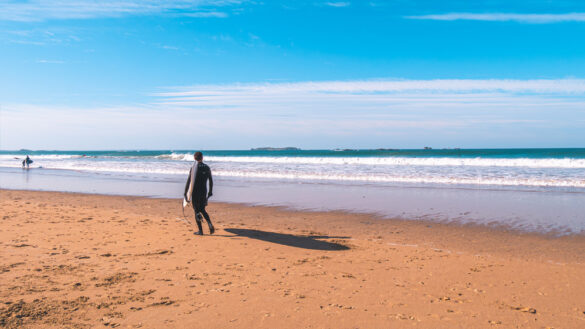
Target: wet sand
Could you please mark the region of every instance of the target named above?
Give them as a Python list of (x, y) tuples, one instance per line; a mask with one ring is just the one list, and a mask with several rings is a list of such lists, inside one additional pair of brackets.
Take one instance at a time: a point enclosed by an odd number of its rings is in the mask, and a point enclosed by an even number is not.
[(416, 221), (382, 220), (371, 216), (332, 212), (294, 212), (277, 208), (211, 203), (208, 208), (217, 229), (216, 235), (199, 237), (192, 234), (193, 227), (183, 221), (179, 200), (63, 193), (0, 190), (0, 328), (93, 328), (98, 327), (151, 328), (402, 328), (415, 326), (427, 328), (585, 328), (585, 237), (581, 235), (560, 237), (520, 233), (482, 226), (458, 226)]
[[(539, 191), (531, 189), (498, 187), (484, 188), (476, 186), (470, 188), (462, 187), (401, 185), (353, 184), (314, 181), (310, 183), (293, 180), (278, 181), (234, 178), (215, 175), (215, 184), (221, 188), (215, 190), (214, 201), (269, 206), (281, 206), (300, 211), (343, 211), (352, 213), (373, 214), (389, 219), (447, 221), (462, 224), (473, 223), (485, 225), (499, 224), (525, 231), (550, 233), (559, 232), (585, 235), (585, 189), (579, 192), (559, 191)], [(0, 189), (49, 191), (115, 195), (140, 196), (162, 198), (182, 198), (186, 177), (182, 175), (140, 175), (120, 173), (102, 173), (68, 170), (37, 169), (31, 170), (0, 167)]]

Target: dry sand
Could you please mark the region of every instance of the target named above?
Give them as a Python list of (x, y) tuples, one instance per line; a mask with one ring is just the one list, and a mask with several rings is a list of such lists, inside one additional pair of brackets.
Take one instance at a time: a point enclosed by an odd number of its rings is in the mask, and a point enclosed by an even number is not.
[(212, 203), (208, 208), (218, 230), (214, 236), (193, 236), (192, 227), (181, 221), (180, 200), (0, 190), (0, 327), (15, 328), (313, 328), (530, 328), (585, 328), (585, 240), (583, 236), (555, 237), (509, 232), (499, 229), (377, 219), (371, 216), (331, 212), (327, 213), (296, 212), (275, 208)]

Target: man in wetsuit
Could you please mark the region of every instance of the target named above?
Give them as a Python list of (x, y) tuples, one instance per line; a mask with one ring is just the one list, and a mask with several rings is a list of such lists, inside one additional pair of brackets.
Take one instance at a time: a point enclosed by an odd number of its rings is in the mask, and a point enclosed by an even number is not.
[(26, 159), (22, 161), (22, 165), (23, 169), (25, 166), (25, 164), (27, 169), (29, 168), (31, 163), (33, 163), (33, 162), (27, 154)]
[[(203, 235), (202, 224), (202, 215), (205, 219), (209, 227), (210, 234), (214, 234), (215, 230), (209, 215), (206, 211), (207, 202), (208, 198), (212, 196), (213, 184), (211, 170), (208, 165), (203, 163), (203, 156), (201, 152), (196, 152), (193, 157), (197, 163), (197, 168), (194, 180), (194, 184), (191, 199), (190, 197), (195, 214), (195, 216), (199, 231), (194, 234), (199, 235)], [(187, 181), (184, 194), (186, 200), (188, 200), (187, 196), (191, 182), (191, 170)], [(207, 192), (207, 182), (209, 179), (209, 192)]]

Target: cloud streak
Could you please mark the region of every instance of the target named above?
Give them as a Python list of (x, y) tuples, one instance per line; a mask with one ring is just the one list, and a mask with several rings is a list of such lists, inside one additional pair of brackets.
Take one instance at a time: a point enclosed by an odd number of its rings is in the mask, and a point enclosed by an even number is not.
[(351, 3), (349, 2), (326, 2), (325, 5), (332, 7), (338, 7), (338, 8), (342, 7), (346, 7), (350, 6)]
[(59, 60), (53, 60), (41, 59), (36, 61), (38, 62), (36, 63), (47, 64), (63, 64), (66, 62)]
[(469, 115), (480, 117), (498, 113), (498, 120), (511, 119), (501, 111), (522, 114), (516, 118), (511, 114), (512, 119), (525, 120), (530, 117), (530, 113), (562, 111), (582, 115), (585, 107), (585, 79), (535, 80), (389, 80), (367, 81), (341, 81), (207, 85), (173, 88), (169, 91), (154, 94), (154, 103), (163, 108), (187, 110), (207, 116), (246, 114), (261, 117), (284, 117), (293, 119), (334, 121), (345, 120), (352, 122), (358, 120), (369, 120), (374, 128), (377, 119), (384, 122), (405, 120), (431, 122), (444, 115), (458, 117)]
[(0, 21), (18, 21), (27, 22), (57, 19), (81, 19), (112, 18), (136, 15), (155, 15), (159, 14), (195, 17), (227, 17), (226, 13), (217, 11), (212, 9), (242, 3), (244, 0), (196, 0), (192, 1), (184, 0), (133, 0), (117, 1), (107, 0), (103, 1), (81, 0), (65, 0), (61, 1), (43, 0), (33, 0), (29, 1), (6, 1), (0, 2)]
[(447, 13), (445, 14), (419, 15), (417, 16), (404, 16), (408, 19), (425, 20), (452, 21), (463, 20), (497, 22), (504, 22), (508, 21), (524, 23), (542, 24), (549, 23), (574, 22), (585, 22), (585, 13), (574, 13), (552, 14), (534, 14), (512, 13)]
[(585, 94), (585, 79), (558, 79), (514, 80), (492, 79), (481, 80), (473, 79), (437, 79), (435, 80), (367, 80), (345, 81), (304, 82), (288, 83), (267, 83), (216, 85), (198, 85), (190, 87), (177, 87), (175, 91), (159, 93), (155, 96), (169, 97), (238, 94), (281, 94), (304, 93), (348, 94), (401, 93), (408, 92), (444, 93), (451, 92), (459, 93), (478, 92), (539, 93)]
[[(550, 145), (578, 145), (585, 125), (585, 79), (561, 79), (557, 80), (413, 80), (341, 81), (204, 85), (170, 88), (166, 91), (154, 94), (152, 101), (142, 104), (104, 108), (62, 107), (19, 104), (6, 104), (3, 108), (0, 135), (4, 148), (36, 147), (41, 148), (109, 148), (120, 147), (151, 148), (186, 147), (195, 139), (206, 138), (205, 145), (209, 148), (242, 148), (266, 144), (267, 140), (280, 144), (307, 147), (368, 147), (390, 143), (407, 147), (425, 145), (430, 140), (446, 145), (475, 146), (466, 141), (482, 142), (484, 146), (511, 145), (537, 146)], [(24, 128), (35, 133), (22, 135)], [(58, 134), (53, 131), (66, 131), (68, 136)]]

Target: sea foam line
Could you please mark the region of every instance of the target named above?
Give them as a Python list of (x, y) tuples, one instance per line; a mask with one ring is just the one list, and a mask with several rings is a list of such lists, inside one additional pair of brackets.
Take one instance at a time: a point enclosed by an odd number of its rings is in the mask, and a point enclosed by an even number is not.
[(420, 177), (368, 175), (351, 175), (331, 174), (327, 175), (315, 174), (309, 174), (262, 172), (217, 171), (213, 173), (218, 176), (235, 177), (262, 178), (282, 179), (291, 180), (316, 180), (339, 181), (349, 181), (379, 183), (411, 183), (434, 184), (441, 184), (452, 185), (456, 184), (471, 185), (488, 185), (511, 186), (531, 186), (554, 187), (566, 187), (585, 188), (585, 180), (569, 179), (564, 180), (552, 179), (535, 179), (519, 178), (513, 179), (507, 178), (457, 177)]
[(538, 168), (585, 168), (585, 159), (577, 159), (567, 158), (559, 159), (551, 158), (541, 159), (519, 158), (515, 159), (497, 158), (461, 158), (439, 157), (416, 158), (406, 157), (243, 157), (209, 156), (205, 158), (210, 162), (259, 163), (290, 164), (312, 164), (351, 165), (383, 165), (406, 166), (461, 166), (484, 167), (515, 167)]
[[(332, 165), (362, 165), (385, 166), (446, 166), (493, 167), (509, 167), (544, 168), (585, 169), (585, 159), (577, 158), (543, 158), (539, 159), (529, 158), (483, 158), (479, 157), (473, 158), (445, 157), (289, 157), (249, 156), (206, 156), (206, 161), (215, 162), (242, 163), (287, 164)], [(193, 161), (193, 155), (189, 153), (174, 153), (155, 156), (110, 156), (85, 157), (81, 155), (58, 155), (50, 154), (32, 156), (33, 160), (37, 159), (56, 160), (101, 158), (115, 160), (134, 159), (150, 159), (184, 161)], [(7, 161), (16, 161), (15, 157), (23, 160), (24, 155), (0, 155), (0, 160)]]
[[(526, 158), (479, 158), (433, 157), (421, 157), (417, 158), (413, 157), (278, 157), (256, 156), (205, 156), (206, 160), (212, 162), (255, 163), (292, 164), (316, 164), (321, 165), (325, 164), (338, 165), (383, 165), (406, 166), (460, 166), (483, 167), (515, 167), (538, 168), (585, 168), (585, 159), (565, 158), (544, 158), (540, 159)], [(172, 153), (174, 154), (158, 156), (158, 158), (185, 161), (193, 161), (191, 153), (182, 154)]]
[[(500, 186), (519, 186), (585, 188), (585, 179), (572, 177), (563, 179), (553, 178), (519, 177), (515, 178), (507, 177), (481, 177), (477, 176), (469, 177), (430, 176), (423, 173), (399, 176), (386, 174), (358, 173), (345, 174), (341, 173), (312, 173), (238, 170), (214, 170), (214, 176), (225, 177), (291, 180), (330, 181), (378, 183), (402, 183), (435, 184), (454, 185), (461, 184), (465, 185)], [(42, 166), (47, 169), (71, 170), (89, 172), (164, 175), (181, 175), (186, 177), (189, 168), (181, 166), (170, 168), (136, 166), (129, 163), (108, 163), (108, 166), (100, 166), (84, 164), (63, 162), (56, 162)], [(6, 167), (18, 167), (18, 165), (11, 164)]]

